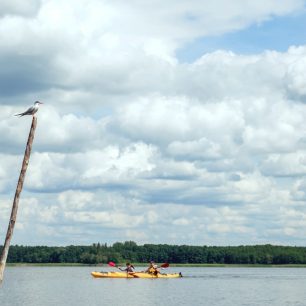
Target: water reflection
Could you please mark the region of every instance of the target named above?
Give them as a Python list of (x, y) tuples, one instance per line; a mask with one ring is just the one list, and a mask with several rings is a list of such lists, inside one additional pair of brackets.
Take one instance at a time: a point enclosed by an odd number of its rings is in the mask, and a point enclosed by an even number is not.
[(306, 270), (295, 268), (173, 268), (166, 270), (172, 273), (181, 271), (184, 277), (177, 279), (93, 279), (89, 273), (93, 270), (111, 270), (107, 268), (75, 267), (8, 267), (5, 274), (5, 280), (0, 291), (0, 306), (13, 306), (72, 305), (76, 306), (83, 305), (107, 305), (143, 306), (160, 305), (175, 306), (180, 305), (235, 306), (240, 305), (281, 306), (285, 305), (306, 306)]

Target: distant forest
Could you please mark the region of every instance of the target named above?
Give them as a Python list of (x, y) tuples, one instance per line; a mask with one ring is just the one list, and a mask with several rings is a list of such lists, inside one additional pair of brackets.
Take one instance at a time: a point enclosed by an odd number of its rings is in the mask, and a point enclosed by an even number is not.
[[(151, 260), (158, 262), (180, 263), (181, 264), (187, 263), (191, 264), (202, 263), (233, 264), (306, 264), (306, 247), (296, 247), (265, 245), (243, 246), (199, 246), (155, 244), (150, 244), (138, 245), (132, 241), (127, 241), (123, 243), (117, 242), (110, 246), (104, 244), (96, 243), (90, 246), (72, 246), (60, 247), (38, 246), (24, 246), (16, 245), (10, 247), (8, 258), (8, 262), (13, 263), (73, 263), (96, 264), (111, 262), (122, 263), (127, 261), (141, 263), (146, 263)], [(3, 246), (0, 246), (1, 251)]]

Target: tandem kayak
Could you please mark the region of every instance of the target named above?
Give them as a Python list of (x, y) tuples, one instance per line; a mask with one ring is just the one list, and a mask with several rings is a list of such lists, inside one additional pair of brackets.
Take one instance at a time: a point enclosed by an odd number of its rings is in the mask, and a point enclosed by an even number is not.
[(182, 277), (182, 274), (180, 273), (165, 274), (159, 273), (156, 275), (143, 272), (135, 272), (131, 273), (121, 272), (99, 272), (93, 271), (95, 272), (91, 272), (91, 275), (96, 278), (178, 278)]

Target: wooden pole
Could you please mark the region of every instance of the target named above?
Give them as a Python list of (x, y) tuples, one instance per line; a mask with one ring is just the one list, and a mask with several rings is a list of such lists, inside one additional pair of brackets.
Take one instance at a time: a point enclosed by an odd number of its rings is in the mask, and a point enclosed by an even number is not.
[(4, 245), (0, 261), (0, 284), (3, 280), (3, 276), (9, 249), (10, 243), (12, 237), (16, 219), (18, 207), (20, 194), (22, 190), (26, 172), (29, 162), (34, 136), (35, 131), (37, 123), (37, 118), (33, 115), (32, 123), (28, 139), (21, 170), (16, 190), (12, 208), (10, 219)]

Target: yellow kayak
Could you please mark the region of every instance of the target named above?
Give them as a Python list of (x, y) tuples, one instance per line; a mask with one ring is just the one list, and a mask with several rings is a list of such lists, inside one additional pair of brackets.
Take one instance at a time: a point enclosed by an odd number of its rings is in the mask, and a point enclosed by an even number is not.
[(156, 275), (143, 272), (135, 272), (131, 273), (121, 272), (99, 272), (93, 271), (95, 272), (91, 272), (91, 275), (96, 278), (178, 278), (182, 277), (182, 274), (180, 273), (165, 274), (159, 273)]

